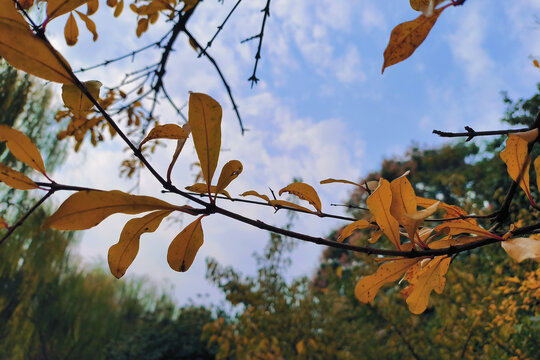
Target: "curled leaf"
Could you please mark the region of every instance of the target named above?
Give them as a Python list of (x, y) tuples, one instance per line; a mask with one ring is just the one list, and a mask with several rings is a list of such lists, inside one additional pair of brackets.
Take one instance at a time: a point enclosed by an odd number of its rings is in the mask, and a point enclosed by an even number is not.
[(49, 227), (59, 230), (84, 230), (95, 226), (109, 216), (116, 213), (135, 214), (155, 210), (181, 210), (182, 208), (153, 197), (132, 195), (117, 190), (111, 191), (86, 190), (77, 192), (64, 201), (57, 211), (47, 219), (43, 225), (44, 228)]
[(505, 162), (509, 176), (516, 182), (518, 182), (520, 186), (525, 192), (529, 200), (534, 207), (536, 206), (534, 201), (530, 193), (529, 182), (529, 169), (531, 160), (528, 149), (528, 143), (520, 137), (510, 134), (506, 142), (506, 147), (500, 154), (501, 159)]
[(0, 125), (0, 141), (5, 141), (8, 148), (17, 159), (46, 176), (45, 166), (39, 150), (25, 134), (19, 131), (4, 125)]
[(13, 188), (21, 190), (26, 190), (38, 188), (38, 185), (36, 184), (29, 178), (24, 174), (9, 167), (5, 165), (0, 163), (0, 181), (4, 182), (7, 185)]
[(328, 178), (330, 179), (327, 179), (320, 181), (320, 184), (339, 183), (343, 183), (357, 186), (362, 187), (362, 185), (348, 180), (338, 179)]
[(390, 185), (392, 196), (390, 211), (393, 217), (397, 220), (399, 224), (403, 226), (407, 232), (411, 241), (414, 241), (414, 235), (417, 229), (417, 222), (405, 215), (409, 213), (415, 213), (417, 205), (415, 192), (412, 186), (408, 180), (406, 174), (393, 180)]
[(419, 261), (419, 259), (401, 259), (394, 261), (385, 263), (379, 266), (378, 270), (374, 274), (364, 277), (356, 284), (355, 291), (355, 296), (360, 302), (367, 303), (373, 301), (380, 288), (387, 283), (398, 280), (406, 271)]
[(164, 218), (170, 214), (173, 210), (159, 210), (146, 215), (140, 218), (132, 219), (125, 224), (119, 239), (118, 243), (110, 247), (108, 254), (108, 262), (111, 273), (117, 278), (121, 278), (134, 260), (138, 252), (140, 237), (144, 233), (154, 232), (159, 226)]
[(347, 225), (341, 232), (337, 240), (338, 242), (342, 242), (345, 239), (353, 234), (355, 230), (364, 229), (372, 226), (368, 221), (364, 220), (359, 220)]
[(96, 13), (99, 7), (99, 0), (91, 0), (87, 2), (87, 10), (86, 15), (90, 16)]
[(390, 184), (387, 180), (381, 178), (379, 187), (369, 196), (366, 202), (369, 209), (375, 218), (376, 221), (380, 228), (384, 233), (387, 236), (397, 249), (400, 249), (400, 244), (399, 223), (392, 215), (390, 210), (392, 202), (392, 192)]
[(155, 126), (139, 145), (139, 149), (147, 142), (151, 140), (158, 139), (172, 139), (183, 140), (187, 139), (189, 135), (189, 131), (182, 127), (178, 125), (174, 124), (167, 124), (163, 125), (159, 125)]
[[(167, 180), (170, 184), (171, 180), (171, 177), (172, 171), (177, 160), (184, 146), (187, 139), (187, 136), (186, 138), (182, 138), (177, 140), (177, 143), (175, 151), (172, 158), (167, 171)], [(188, 137), (191, 131), (188, 123), (187, 123), (182, 126), (182, 128), (187, 134)]]
[(540, 240), (533, 239), (529, 238), (515, 238), (501, 242), (501, 245), (503, 248), (511, 258), (518, 262), (521, 262), (528, 259), (532, 259), (536, 261), (536, 262), (540, 262)]
[(252, 191), (247, 191), (241, 194), (241, 196), (245, 197), (246, 196), (255, 196), (264, 200), (268, 202), (270, 202), (270, 200), (268, 196), (263, 194), (262, 195), (256, 192), (256, 191), (250, 190)]
[(218, 102), (206, 94), (198, 93), (191, 93), (189, 100), (189, 110), (188, 114), (190, 126), (196, 151), (201, 165), (203, 176), (208, 187), (211, 185), (212, 179), (218, 162), (221, 145), (221, 127), (222, 109)]
[(167, 255), (167, 261), (172, 270), (184, 272), (188, 270), (192, 264), (199, 248), (203, 245), (203, 232), (201, 224), (201, 220), (203, 215), (196, 220), (181, 231), (173, 240), (169, 247)]
[(383, 73), (386, 68), (402, 61), (410, 57), (426, 38), (432, 28), (445, 7), (434, 10), (432, 16), (426, 16), (423, 14), (414, 20), (403, 23), (398, 25), (392, 30), (389, 42), (384, 52), (384, 62), (381, 73)]
[(449, 235), (456, 235), (466, 233), (474, 234), (491, 238), (502, 239), (502, 238), (484, 229), (477, 225), (472, 224), (463, 220), (458, 220), (449, 222), (438, 225), (433, 231)]
[(92, 0), (47, 0), (47, 15), (49, 19), (52, 19), (68, 13), (83, 5)]
[(268, 200), (269, 204), (273, 206), (274, 208), (278, 209), (281, 207), (286, 207), (294, 209), (304, 211), (302, 212), (315, 213), (313, 211), (306, 208), (302, 206), (295, 204), (295, 203), (283, 200)]
[(528, 131), (520, 132), (515, 133), (514, 135), (519, 137), (524, 140), (528, 143), (532, 143), (533, 142), (538, 138), (539, 132), (538, 128), (533, 129)]
[(223, 191), (242, 171), (243, 167), (241, 162), (237, 160), (231, 160), (223, 166), (223, 167), (216, 186), (215, 193), (219, 193)]
[(97, 31), (96, 26), (93, 20), (91, 20), (89, 16), (82, 13), (76, 10), (75, 12), (78, 14), (81, 19), (85, 23), (86, 27), (90, 33), (92, 33), (94, 42), (98, 39), (98, 35)]
[(280, 196), (285, 192), (292, 194), (302, 199), (308, 201), (320, 214), (321, 210), (321, 202), (317, 193), (315, 189), (310, 185), (303, 183), (299, 182), (295, 182), (283, 188), (279, 192)]

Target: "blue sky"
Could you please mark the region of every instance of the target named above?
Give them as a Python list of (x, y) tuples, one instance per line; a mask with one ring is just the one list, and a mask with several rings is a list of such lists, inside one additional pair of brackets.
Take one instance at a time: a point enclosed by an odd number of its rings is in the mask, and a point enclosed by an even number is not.
[[(252, 73), (256, 43), (240, 44), (241, 40), (258, 33), (265, 0), (244, 1), (210, 50), (230, 82), (246, 127), (251, 130), (242, 137), (223, 85), (206, 59), (199, 59), (184, 37), (179, 39), (167, 70), (167, 85), (178, 105), (186, 102), (189, 91), (205, 92), (217, 99), (224, 108), (222, 164), (235, 157), (244, 163), (244, 172), (229, 188), (233, 195), (250, 189), (266, 193), (268, 187), (278, 190), (297, 176), (314, 185), (328, 177), (358, 179), (379, 166), (384, 157), (402, 156), (413, 142), (426, 146), (441, 144), (442, 140), (431, 134), (432, 129), (458, 130), (467, 125), (479, 130), (497, 128), (504, 111), (500, 91), (507, 90), (512, 98), (532, 96), (540, 76), (540, 70), (532, 66), (531, 56), (540, 57), (540, 0), (489, 1), (485, 0), (468, 0), (463, 7), (447, 9), (440, 17), (431, 33), (415, 54), (404, 62), (388, 68), (381, 76), (382, 56), (393, 26), (418, 16), (406, 0), (380, 1), (368, 0), (272, 1), (258, 74), (261, 82), (252, 89), (247, 79)], [(250, 254), (263, 248), (269, 234), (215, 216), (204, 220), (205, 242), (192, 268), (185, 274), (175, 273), (167, 267), (165, 256), (169, 242), (180, 230), (178, 223), (167, 223), (155, 233), (143, 236), (139, 255), (126, 276), (140, 276), (174, 285), (174, 297), (182, 305), (199, 293), (212, 294), (205, 302), (221, 302), (218, 292), (204, 280), (205, 258), (211, 255), (224, 265), (232, 265), (247, 273), (255, 273), (256, 265)], [(78, 45), (69, 49), (63, 42), (64, 16), (49, 25), (47, 34), (75, 68), (91, 65), (125, 53), (159, 39), (170, 24), (161, 21), (139, 39), (135, 38), (135, 17), (128, 8), (119, 19), (112, 18), (112, 11), (103, 4), (94, 18), (101, 38), (94, 44), (82, 26)], [(133, 181), (110, 182), (118, 173), (118, 166), (125, 157), (122, 144), (112, 140), (97, 150), (88, 147), (82, 153), (72, 156), (57, 177), (62, 182), (127, 191), (133, 187)], [(116, 242), (126, 218), (116, 215), (84, 234), (77, 250), (84, 263), (104, 262), (108, 247)], [(206, 43), (236, 1), (226, 0), (223, 5), (214, 0), (205, 0), (190, 21), (189, 28), (202, 43)], [(98, 79), (108, 87), (117, 84), (125, 73), (159, 58), (159, 54), (150, 52), (136, 58), (81, 75), (83, 80)], [(316, 266), (321, 247), (302, 243), (295, 252), (290, 276), (310, 274)], [(294, 228), (312, 235), (324, 236), (342, 223), (301, 215)], [(180, 186), (191, 185), (193, 175), (188, 166), (195, 158), (194, 149), (188, 144), (172, 178)], [(318, 186), (325, 211), (339, 213), (330, 203), (344, 201), (350, 189), (345, 186)], [(252, 217), (281, 225), (285, 218), (266, 209), (222, 204)], [(153, 178), (142, 175), (139, 193), (161, 196)], [(160, 171), (165, 171), (173, 149), (165, 148), (151, 158)], [(164, 105), (158, 109), (163, 122), (178, 122), (171, 108)], [(92, 176), (104, 171), (108, 176)]]

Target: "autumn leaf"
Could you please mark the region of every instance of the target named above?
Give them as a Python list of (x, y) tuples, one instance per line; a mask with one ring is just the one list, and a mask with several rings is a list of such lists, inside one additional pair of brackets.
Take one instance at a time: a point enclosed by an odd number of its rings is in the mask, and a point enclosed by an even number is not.
[(520, 137), (512, 134), (508, 136), (505, 149), (500, 154), (501, 159), (505, 162), (509, 176), (516, 182), (519, 182), (520, 187), (524, 190), (531, 204), (536, 207), (535, 203), (530, 193), (529, 182), (529, 169), (531, 160), (528, 149), (528, 143)]
[(111, 273), (117, 278), (121, 278), (134, 260), (138, 252), (139, 248), (140, 237), (144, 233), (154, 232), (159, 226), (164, 218), (171, 214), (172, 210), (160, 210), (148, 214), (143, 217), (129, 220), (125, 225), (123, 229), (118, 243), (110, 247), (108, 254), (108, 262)]
[(187, 139), (187, 138), (191, 132), (191, 130), (188, 123), (187, 123), (182, 126), (182, 128), (185, 132), (187, 135), (187, 137), (178, 139), (177, 142), (176, 148), (168, 168), (167, 173), (167, 180), (170, 184), (171, 183), (171, 179), (172, 171), (177, 160), (184, 146)]
[(540, 240), (529, 238), (515, 238), (501, 242), (501, 245), (503, 248), (511, 258), (518, 262), (521, 262), (528, 259), (532, 259), (540, 263)]
[(73, 17), (73, 13), (70, 13), (70, 14), (67, 21), (65, 25), (64, 32), (65, 39), (68, 46), (73, 46), (77, 43), (78, 39), (79, 33), (78, 27), (74, 15)]
[(339, 183), (343, 183), (357, 186), (362, 187), (362, 185), (348, 180), (338, 179), (328, 178), (330, 179), (327, 179), (320, 181), (320, 184)]
[(257, 193), (256, 191), (250, 190), (251, 191), (247, 191), (241, 194), (242, 197), (249, 196), (255, 196), (264, 200), (268, 202), (270, 201), (269, 197), (266, 195)]
[(64, 201), (57, 211), (47, 219), (43, 225), (44, 228), (50, 227), (59, 230), (81, 230), (88, 229), (97, 225), (110, 215), (118, 213), (131, 214), (135, 214), (155, 210), (182, 210), (182, 208), (153, 197), (133, 195), (116, 190), (110, 191), (87, 190), (77, 192)]
[(415, 272), (414, 276), (408, 280), (412, 289), (406, 301), (411, 312), (415, 314), (421, 314), (426, 310), (429, 300), (430, 295), (433, 290), (439, 294), (443, 292), (446, 281), (445, 275), (448, 270), (451, 261), (451, 257), (445, 256), (438, 256), (423, 265), (419, 271)]
[(159, 125), (155, 126), (139, 145), (139, 150), (147, 142), (151, 140), (158, 139), (169, 139), (184, 140), (188, 138), (189, 132), (184, 128), (178, 125), (174, 124), (165, 124), (163, 125)]
[(47, 18), (52, 19), (68, 13), (78, 8), (91, 0), (47, 0)]
[(26, 190), (38, 188), (38, 185), (33, 182), (32, 180), (22, 173), (11, 168), (5, 165), (0, 163), (0, 181), (4, 182), (7, 185), (13, 188), (21, 190)]
[[(208, 194), (208, 186), (204, 183), (196, 183), (196, 184), (189, 186), (185, 187), (186, 190), (197, 193), (204, 194)], [(230, 194), (225, 190), (223, 190), (217, 191), (217, 186), (212, 185), (211, 187), (210, 185), (210, 193), (217, 193), (222, 194), (229, 198), (231, 198)]]
[(384, 62), (381, 73), (383, 73), (385, 69), (406, 59), (413, 54), (416, 49), (420, 46), (427, 36), (445, 7), (434, 10), (432, 15), (428, 17), (422, 14), (414, 20), (400, 24), (392, 30), (389, 42), (384, 52)]
[(315, 213), (315, 212), (307, 208), (291, 202), (283, 200), (270, 200), (267, 202), (275, 208), (278, 209), (281, 207), (287, 207), (309, 213)]
[(11, 0), (0, 0), (0, 21), (9, 19), (24, 25), (28, 28), (28, 25), (22, 16), (17, 10), (15, 3)]
[(502, 239), (502, 238), (484, 229), (477, 225), (472, 224), (463, 220), (458, 220), (454, 221), (448, 222), (438, 225), (433, 231), (449, 235), (456, 235), (466, 233), (474, 234), (491, 238)]
[[(97, 41), (98, 37), (96, 26), (93, 20), (91, 20), (89, 16), (76, 10), (75, 12), (79, 15), (80, 19), (84, 22), (86, 27), (88, 30), (93, 36), (93, 42)], [(90, 4), (89, 2), (88, 5)]]
[(369, 209), (375, 218), (376, 221), (380, 228), (399, 251), (400, 245), (399, 222), (391, 215), (390, 209), (392, 202), (392, 192), (390, 184), (387, 180), (381, 178), (379, 187), (369, 196), (366, 202)]
[(295, 182), (290, 184), (279, 191), (280, 196), (285, 192), (292, 194), (300, 198), (300, 199), (308, 201), (319, 213), (322, 212), (321, 207), (322, 207), (321, 202), (317, 193), (315, 189), (310, 185), (303, 183), (299, 182)]
[(537, 187), (539, 190), (540, 192), (540, 156), (539, 156), (535, 159), (534, 163), (534, 167), (536, 174), (537, 178)]
[(124, 6), (124, 0), (121, 0), (116, 4), (113, 16), (115, 17), (119, 17), (121, 14), (123, 10)]
[(0, 125), (0, 141), (5, 141), (6, 145), (13, 155), (15, 157), (22, 162), (46, 176), (45, 166), (39, 150), (25, 134), (17, 130), (11, 128), (5, 125)]
[(406, 215), (406, 214), (415, 213), (417, 208), (415, 191), (406, 176), (409, 172), (393, 180), (390, 184), (392, 196), (390, 210), (390, 212), (395, 219), (404, 227), (408, 234), (410, 239), (414, 242), (414, 237), (417, 227), (417, 222)]
[[(49, 49), (45, 42), (41, 40), (33, 34), (24, 20), (0, 17), (0, 57), (2, 57), (12, 66), (25, 72), (43, 79), (55, 82), (67, 84), (72, 82), (71, 76), (66, 69), (72, 70), (66, 60), (57, 52), (53, 49)], [(2, 0), (3, 4), (8, 1)]]
[(221, 145), (221, 127), (222, 109), (218, 102), (213, 99), (209, 96), (201, 93), (191, 93), (189, 100), (189, 108), (188, 117), (195, 147), (201, 166), (204, 179), (209, 189), (218, 162)]
[(99, 7), (99, 0), (91, 0), (87, 2), (87, 13), (85, 13), (89, 16), (92, 15), (96, 13)]
[[(72, 84), (64, 84), (62, 87), (62, 98), (65, 106), (70, 109), (76, 118), (84, 118), (87, 113), (93, 108), (94, 104), (88, 98), (76, 85)], [(84, 82), (84, 83), (91, 95), (97, 100), (99, 96), (100, 89), (102, 85), (100, 81), (94, 80)]]
[(183, 9), (184, 12), (186, 12), (192, 9), (196, 6), (199, 1), (200, 0), (183, 0), (183, 1), (185, 5)]
[(356, 284), (355, 291), (355, 296), (360, 302), (367, 303), (373, 301), (380, 288), (387, 283), (398, 280), (407, 270), (419, 261), (419, 259), (401, 259), (394, 261), (385, 263), (379, 266), (378, 270), (374, 274), (364, 277)]
[(148, 27), (148, 19), (146, 18), (143, 18), (139, 19), (136, 30), (136, 36), (139, 37), (145, 32), (147, 31)]
[(181, 231), (173, 240), (169, 247), (167, 255), (167, 261), (172, 270), (184, 272), (188, 270), (192, 264), (199, 248), (203, 245), (203, 232), (201, 224), (201, 220), (203, 215), (196, 220)]
[(231, 182), (239, 176), (243, 170), (243, 167), (241, 162), (237, 160), (231, 160), (224, 165), (221, 172), (216, 186), (215, 193), (219, 193), (223, 191)]
[(342, 242), (345, 239), (353, 234), (356, 230), (368, 228), (373, 226), (368, 221), (364, 220), (359, 220), (347, 225), (341, 232), (337, 240), (338, 242)]
[(531, 130), (520, 132), (514, 133), (513, 135), (517, 136), (524, 140), (528, 143), (530, 143), (534, 142), (538, 138), (539, 132), (538, 128), (536, 128)]

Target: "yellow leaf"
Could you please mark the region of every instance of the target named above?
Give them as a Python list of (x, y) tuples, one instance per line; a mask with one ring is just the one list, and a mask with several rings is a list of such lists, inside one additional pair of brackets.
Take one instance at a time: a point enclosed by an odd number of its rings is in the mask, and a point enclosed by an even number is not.
[(93, 41), (95, 41), (98, 39), (98, 35), (95, 23), (89, 17), (89, 16), (82, 13), (76, 10), (76, 12), (83, 21), (85, 24), (88, 31), (92, 33), (93, 37)]
[(531, 159), (528, 150), (528, 143), (520, 137), (515, 135), (509, 135), (507, 140), (505, 149), (500, 154), (501, 159), (505, 162), (509, 176), (516, 182), (519, 182), (520, 187), (524, 190), (529, 200), (533, 206), (536, 206), (530, 193), (529, 182), (529, 170)]
[(369, 241), (368, 242), (372, 244), (377, 242), (382, 235), (383, 235), (383, 231), (382, 230), (378, 230), (376, 231), (375, 231), (371, 234), (371, 238), (367, 240)]
[(203, 232), (201, 224), (201, 220), (203, 215), (196, 220), (181, 231), (173, 240), (169, 247), (167, 255), (167, 260), (170, 267), (174, 270), (183, 272), (187, 271), (192, 264), (199, 248), (200, 248), (203, 243)]
[(13, 188), (21, 190), (26, 190), (38, 188), (37, 184), (35, 184), (32, 180), (22, 173), (11, 168), (5, 165), (0, 163), (0, 181), (4, 182), (7, 185)]
[(422, 314), (426, 309), (428, 304), (431, 291), (434, 290), (440, 295), (444, 289), (446, 280), (445, 275), (448, 270), (450, 264), (451, 258), (447, 256), (439, 256), (430, 261), (414, 274), (412, 278), (408, 280), (412, 287), (412, 290), (406, 300), (410, 311), (415, 314)]
[(538, 128), (534, 128), (536, 129), (529, 130), (527, 131), (514, 133), (513, 135), (518, 136), (522, 139), (526, 141), (528, 142), (526, 143), (531, 143), (535, 141), (538, 137), (539, 132)]
[(428, 245), (430, 249), (441, 249), (448, 248), (451, 246), (463, 245), (479, 241), (488, 238), (485, 236), (460, 236), (455, 238), (449, 237), (443, 239), (432, 242)]
[(372, 226), (368, 221), (364, 220), (358, 220), (346, 226), (341, 232), (337, 240), (338, 242), (342, 242), (345, 239), (353, 234), (355, 230), (368, 228), (368, 227)]
[(139, 248), (140, 237), (144, 233), (154, 232), (159, 226), (164, 218), (170, 214), (173, 210), (159, 210), (146, 215), (140, 218), (132, 219), (125, 224), (117, 244), (111, 246), (108, 252), (108, 262), (111, 273), (117, 278), (121, 278), (129, 267), (137, 255)]
[(431, 0), (410, 0), (410, 5), (413, 9), (417, 11), (421, 11), (429, 5), (430, 1)]
[(528, 259), (532, 259), (540, 263), (540, 240), (528, 238), (515, 238), (501, 242), (501, 245), (503, 248), (511, 258), (518, 262), (521, 262)]
[(180, 154), (191, 131), (188, 123), (187, 123), (182, 126), (182, 128), (185, 132), (188, 135), (184, 138), (177, 139), (177, 143), (176, 148), (167, 171), (167, 178), (168, 182), (171, 182), (171, 176), (173, 168)]
[(398, 63), (406, 59), (413, 54), (416, 49), (424, 41), (427, 36), (445, 7), (434, 10), (432, 15), (428, 17), (422, 14), (414, 20), (403, 23), (398, 25), (392, 30), (389, 42), (384, 52), (384, 63), (382, 69), (382, 74), (387, 67), (388, 67)]
[(465, 233), (475, 234), (492, 238), (502, 239), (500, 237), (484, 229), (477, 225), (472, 224), (463, 220), (457, 220), (455, 221), (449, 222), (438, 225), (434, 230), (434, 231), (445, 234), (451, 235), (455, 235)]
[[(204, 183), (196, 183), (196, 184), (189, 186), (185, 187), (186, 190), (197, 193), (204, 194), (208, 194), (208, 186)], [(217, 193), (222, 194), (229, 198), (232, 198), (226, 190), (221, 190), (218, 192), (216, 186), (210, 186), (210, 192), (213, 193)]]
[(84, 230), (95, 226), (109, 216), (116, 213), (135, 214), (156, 210), (180, 210), (181, 208), (156, 198), (147, 196), (140, 196), (128, 194), (117, 190), (109, 191), (88, 190), (86, 191), (80, 191), (70, 196), (58, 209), (54, 214), (47, 218), (43, 226), (44, 228), (49, 227), (59, 230)]
[(107, 6), (112, 7), (116, 7), (116, 6), (118, 2), (118, 0), (107, 0)]
[(419, 259), (402, 259), (385, 263), (379, 266), (378, 270), (374, 274), (364, 277), (356, 284), (355, 291), (355, 296), (360, 302), (367, 303), (373, 301), (380, 288), (386, 283), (398, 280), (407, 270), (419, 261)]
[(538, 68), (540, 68), (540, 64), (538, 60), (536, 59), (533, 60), (533, 65)]
[(243, 167), (241, 162), (237, 160), (232, 160), (227, 162), (223, 167), (216, 186), (215, 193), (219, 193), (223, 191), (242, 171)]
[(185, 5), (183, 9), (184, 12), (186, 12), (190, 10), (196, 6), (199, 1), (200, 0), (183, 0), (183, 1)]
[(201, 93), (191, 93), (189, 100), (189, 108), (188, 117), (195, 147), (201, 166), (204, 179), (209, 188), (211, 184), (212, 180), (218, 162), (221, 145), (221, 127), (222, 109), (218, 102), (213, 99), (209, 96)]
[(245, 197), (246, 196), (255, 196), (264, 200), (268, 202), (270, 202), (270, 200), (267, 195), (262, 194), (262, 195), (256, 192), (256, 191), (250, 190), (252, 191), (247, 191), (241, 194), (241, 196)]
[(4, 18), (0, 18), (0, 57), (3, 57), (11, 65), (23, 71), (46, 80), (61, 83), (72, 83), (71, 77), (66, 68), (70, 70), (70, 67), (66, 60), (56, 51), (56, 57), (43, 41), (34, 35), (26, 23), (19, 20)]
[(97, 12), (97, 11), (99, 7), (99, 0), (91, 0), (87, 2), (87, 10), (86, 15), (90, 16)]
[(390, 185), (392, 196), (390, 211), (392, 215), (398, 222), (398, 223), (404, 227), (408, 234), (410, 239), (414, 242), (414, 237), (417, 227), (417, 222), (405, 215), (411, 213), (415, 213), (417, 205), (415, 192), (412, 186), (406, 176), (409, 172), (393, 180)]
[(287, 207), (299, 210), (310, 213), (315, 213), (315, 212), (304, 207), (296, 204), (295, 203), (283, 200), (269, 200), (268, 203), (274, 207), (274, 208), (279, 209), (279, 207)]
[(159, 125), (155, 126), (139, 145), (139, 149), (144, 144), (149, 141), (155, 139), (176, 139), (178, 140), (185, 139), (189, 136), (189, 132), (181, 126), (174, 124), (166, 124), (164, 125)]
[(337, 278), (342, 278), (343, 274), (343, 268), (344, 267), (340, 266), (336, 269), (336, 275), (339, 277)]
[(539, 190), (540, 192), (540, 156), (539, 156), (535, 159), (534, 164), (534, 168), (536, 173), (537, 179), (537, 187)]
[(0, 141), (5, 141), (8, 148), (17, 159), (46, 176), (45, 166), (38, 149), (26, 135), (19, 131), (4, 125), (0, 125)]
[(115, 9), (114, 13), (114, 17), (119, 17), (121, 14), (123, 10), (124, 4), (124, 0), (120, 0), (116, 6)]
[(24, 25), (28, 28), (28, 24), (26, 22), (23, 17), (17, 10), (15, 3), (12, 1), (1, 0), (0, 3), (0, 20), (5, 19), (14, 20), (14, 21)]
[(92, 0), (47, 0), (47, 15), (49, 19), (55, 18), (72, 11), (90, 1)]
[(136, 36), (139, 37), (145, 32), (147, 31), (149, 22), (148, 23), (148, 18), (143, 18), (139, 19), (136, 30)]
[(295, 182), (290, 184), (279, 191), (280, 197), (284, 191), (285, 192), (295, 195), (301, 199), (308, 201), (320, 214), (321, 210), (321, 202), (317, 193), (315, 189), (310, 185), (303, 183), (299, 182)]
[(330, 179), (327, 179), (320, 181), (320, 184), (337, 183), (342, 183), (349, 184), (357, 186), (362, 187), (362, 185), (348, 180), (338, 179), (328, 178)]
[(305, 350), (304, 343), (303, 339), (302, 341), (301, 339), (296, 345), (296, 350), (298, 354), (303, 354)]
[(369, 209), (375, 218), (375, 220), (381, 229), (394, 245), (398, 249), (400, 249), (400, 238), (398, 221), (392, 216), (390, 209), (392, 202), (392, 192), (390, 184), (387, 180), (381, 178), (378, 187), (368, 198), (366, 202)]
[(65, 39), (68, 46), (72, 46), (76, 44), (78, 40), (79, 31), (78, 28), (75, 18), (71, 12), (70, 14), (67, 21), (65, 25), (64, 32)]
[(409, 218), (411, 222), (407, 224), (407, 226), (403, 225), (407, 229), (408, 227), (408, 232), (411, 242), (415, 243), (415, 238), (411, 237), (415, 235), (419, 227), (426, 218), (434, 214), (439, 208), (441, 202), (437, 202), (425, 209), (411, 214), (405, 214), (405, 217)]
[[(88, 112), (93, 108), (94, 104), (88, 98), (76, 85), (72, 84), (64, 84), (62, 87), (62, 98), (65, 106), (69, 108), (77, 119), (85, 117)], [(84, 82), (84, 83), (91, 95), (97, 100), (99, 96), (100, 89), (102, 85), (99, 81), (95, 80)]]

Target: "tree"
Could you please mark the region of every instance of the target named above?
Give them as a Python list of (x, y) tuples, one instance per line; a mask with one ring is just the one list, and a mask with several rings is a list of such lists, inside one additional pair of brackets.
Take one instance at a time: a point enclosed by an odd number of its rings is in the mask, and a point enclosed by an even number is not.
[[(174, 124), (157, 124), (153, 114), (160, 93), (181, 113), (168, 96), (164, 83), (167, 61), (177, 36), (182, 32), (189, 38), (191, 46), (214, 65), (225, 86), (236, 109), (230, 89), (214, 59), (208, 53), (211, 42), (204, 48), (188, 29), (187, 22), (196, 12), (199, 1), (165, 2), (159, 0), (132, 3), (130, 8), (139, 15), (136, 34), (140, 35), (163, 14), (174, 22), (170, 32), (154, 46), (164, 49), (160, 61), (142, 72), (143, 84), (128, 93), (119, 88), (109, 90), (103, 99), (99, 98), (101, 85), (99, 81), (81, 82), (64, 58), (54, 48), (45, 34), (45, 27), (58, 16), (69, 13), (64, 33), (68, 46), (77, 43), (78, 28), (75, 15), (79, 16), (96, 38), (96, 27), (90, 18), (99, 4), (98, 0), (72, 2), (49, 0), (42, 12), (45, 20), (38, 25), (33, 1), (2, 1), (0, 23), (0, 55), (15, 67), (52, 82), (62, 83), (62, 97), (67, 110), (57, 118), (69, 118), (69, 126), (57, 134), (59, 138), (74, 136), (78, 150), (87, 134), (94, 145), (101, 141), (106, 129), (123, 140), (134, 157), (126, 162), (127, 174), (132, 174), (141, 166), (151, 173), (164, 190), (191, 201), (195, 206), (172, 204), (150, 196), (132, 195), (118, 191), (102, 191), (75, 185), (58, 184), (49, 177), (38, 150), (22, 132), (3, 127), (0, 136), (16, 158), (43, 175), (48, 181), (35, 182), (12, 168), (6, 168), (1, 179), (13, 188), (46, 190), (43, 201), (58, 191), (75, 191), (43, 225), (60, 230), (83, 230), (94, 226), (113, 213), (137, 214), (151, 212), (126, 223), (119, 240), (109, 251), (109, 267), (116, 277), (122, 277), (137, 254), (141, 234), (155, 231), (165, 217), (176, 212), (198, 217), (172, 240), (167, 257), (168, 264), (176, 271), (188, 271), (203, 241), (202, 221), (205, 217), (217, 214), (281, 235), (353, 252), (384, 256), (385, 260), (374, 274), (362, 278), (356, 285), (355, 296), (362, 302), (372, 302), (381, 286), (404, 277), (409, 285), (404, 291), (410, 311), (418, 315), (427, 309), (431, 291), (442, 293), (446, 282), (446, 274), (454, 255), (498, 243), (517, 261), (539, 258), (540, 242), (531, 236), (540, 229), (540, 223), (515, 224), (511, 206), (520, 187), (529, 199), (528, 209), (538, 210), (529, 183), (530, 154), (538, 138), (539, 116), (526, 128), (479, 132), (467, 126), (464, 133), (435, 132), (440, 136), (473, 138), (488, 135), (509, 135), (501, 157), (513, 182), (498, 206), (495, 212), (485, 215), (470, 215), (461, 202), (457, 205), (436, 199), (419, 197), (405, 174), (390, 181), (384, 178), (369, 182), (329, 179), (321, 183), (351, 183), (367, 193), (367, 210), (372, 216), (368, 219), (347, 218), (351, 221), (336, 240), (315, 237), (270, 225), (231, 211), (217, 203), (222, 196), (229, 197), (226, 188), (243, 170), (241, 161), (232, 160), (225, 164), (217, 181), (213, 183), (221, 148), (221, 106), (207, 94), (193, 93), (189, 99), (188, 123), (184, 127)], [(411, 1), (411, 6), (422, 13), (416, 19), (396, 26), (392, 32), (384, 56), (383, 70), (408, 58), (424, 40), (446, 8), (462, 6), (466, 1)], [(310, 185), (296, 182), (282, 188), (278, 194), (289, 193), (307, 201), (314, 210), (282, 199), (272, 199), (249, 189), (241, 195), (261, 198), (256, 205), (290, 209), (323, 217), (334, 216), (323, 212), (316, 190)], [(172, 184), (171, 171), (190, 133), (194, 141), (203, 181), (181, 190)], [(166, 175), (160, 174), (147, 159), (147, 143), (158, 139), (177, 139), (176, 151)], [(343, 241), (360, 229), (372, 229), (370, 242), (375, 243), (382, 235), (391, 248), (379, 245), (365, 246)], [(253, 38), (259, 40), (251, 83), (258, 81), (256, 74), (266, 22), (270, 12), (270, 0), (263, 9), (261, 32)], [(137, 147), (132, 137), (135, 130), (147, 130), (149, 125), (155, 125)], [(476, 219), (491, 219), (494, 225), (487, 229), (480, 226)], [(126, 115), (126, 131), (112, 118)], [(118, 15), (124, 2), (108, 1)], [(19, 221), (7, 231), (1, 243), (23, 222)], [(144, 111), (141, 101), (150, 96), (150, 108)], [(443, 197), (458, 201), (461, 197), (442, 193)], [(87, 14), (76, 9), (87, 3)], [(144, 85), (149, 78), (152, 86), (146, 92)], [(112, 104), (122, 105), (114, 114)], [(432, 229), (425, 222), (440, 223)], [(133, 50), (132, 56), (145, 49)], [(126, 82), (138, 81), (128, 77)]]

